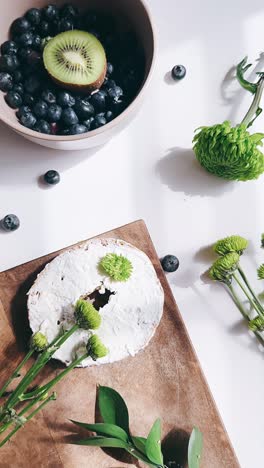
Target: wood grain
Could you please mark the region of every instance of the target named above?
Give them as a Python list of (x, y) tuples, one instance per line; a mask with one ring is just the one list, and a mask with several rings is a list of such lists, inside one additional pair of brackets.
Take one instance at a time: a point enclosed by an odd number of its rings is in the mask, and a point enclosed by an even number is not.
[[(85, 369), (76, 369), (63, 381), (57, 385), (58, 398), (56, 402), (52, 402), (34, 419), (27, 424), (25, 428), (18, 432), (12, 442), (0, 450), (0, 468), (48, 467), (85, 468), (126, 468), (143, 466), (128, 458), (118, 451), (106, 452), (98, 448), (79, 447), (70, 443), (81, 434), (68, 422), (69, 418), (89, 422), (93, 422), (97, 417), (95, 402), (96, 398), (96, 388), (98, 384), (112, 386), (123, 395), (128, 404), (131, 416), (131, 429), (133, 434), (145, 436), (156, 417), (162, 417), (166, 451), (172, 448), (178, 454), (177, 459), (182, 466), (186, 466), (186, 448), (189, 434), (193, 426), (198, 426), (204, 434), (204, 448), (201, 468), (238, 468), (239, 465), (194, 352), (182, 319), (163, 271), (146, 227), (143, 221), (138, 221), (107, 233), (99, 237), (109, 237), (120, 238), (131, 243), (145, 252), (153, 263), (165, 292), (165, 302), (164, 315), (155, 335), (148, 347), (136, 356), (111, 365)], [(23, 346), (25, 342), (25, 330), (28, 330), (26, 303), (26, 294), (40, 270), (60, 252), (56, 252), (0, 274), (0, 350), (1, 354), (0, 385), (23, 355)], [(45, 373), (45, 377), (59, 371), (59, 367), (51, 363)]]

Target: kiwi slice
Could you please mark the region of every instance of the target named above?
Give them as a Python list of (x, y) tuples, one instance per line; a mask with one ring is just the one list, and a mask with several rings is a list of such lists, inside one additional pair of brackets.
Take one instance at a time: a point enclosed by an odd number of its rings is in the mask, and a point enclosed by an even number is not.
[(104, 81), (107, 65), (105, 51), (99, 40), (93, 35), (84, 31), (72, 30), (61, 33), (50, 40), (45, 47), (43, 53), (44, 66), (53, 80), (58, 84), (68, 89), (87, 92), (91, 92), (100, 88)]

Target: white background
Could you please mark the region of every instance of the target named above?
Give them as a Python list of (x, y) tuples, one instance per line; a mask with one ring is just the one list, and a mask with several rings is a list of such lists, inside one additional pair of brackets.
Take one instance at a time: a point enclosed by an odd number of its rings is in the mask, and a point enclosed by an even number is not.
[[(10, 212), (16, 213), (21, 221), (21, 227), (15, 234), (0, 233), (0, 269), (3, 270), (99, 233), (140, 218), (145, 220), (159, 255), (174, 253), (180, 258), (181, 266), (177, 273), (168, 277), (193, 343), (242, 467), (251, 468), (262, 465), (264, 422), (264, 358), (254, 339), (247, 332), (234, 305), (221, 286), (204, 283), (200, 276), (210, 264), (212, 257), (207, 247), (219, 238), (236, 232), (252, 240), (248, 255), (242, 260), (260, 293), (264, 285), (255, 280), (255, 268), (264, 258), (264, 252), (259, 249), (260, 235), (264, 228), (264, 176), (257, 181), (242, 183), (225, 182), (205, 173), (195, 162), (191, 148), (194, 129), (202, 125), (220, 122), (227, 118), (238, 123), (243, 117), (251, 98), (231, 78), (230, 69), (247, 54), (254, 61), (264, 49), (264, 5), (262, 0), (200, 1), (148, 0), (156, 24), (158, 44), (157, 64), (150, 92), (137, 118), (126, 130), (97, 152), (58, 152), (39, 147), (21, 138), (4, 126), (0, 125), (0, 218)], [(50, 168), (60, 170), (62, 181), (58, 186), (46, 190), (38, 185), (38, 177)], [(188, 76), (182, 82), (175, 84), (169, 82), (167, 72), (177, 63), (185, 64)], [(264, 115), (258, 119), (254, 129), (260, 132), (264, 127)], [(263, 58), (255, 66), (264, 68)]]

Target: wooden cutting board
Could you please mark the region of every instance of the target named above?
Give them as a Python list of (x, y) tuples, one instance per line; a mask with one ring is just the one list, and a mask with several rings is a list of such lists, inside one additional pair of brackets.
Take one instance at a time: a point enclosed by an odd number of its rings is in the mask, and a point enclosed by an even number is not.
[[(64, 467), (69, 468), (128, 468), (144, 466), (116, 451), (107, 453), (99, 448), (82, 447), (69, 444), (81, 434), (76, 435), (76, 430), (68, 420), (73, 419), (88, 422), (94, 422), (97, 412), (95, 404), (96, 396), (96, 388), (98, 384), (111, 386), (121, 393), (127, 402), (131, 416), (131, 430), (134, 435), (146, 436), (152, 424), (157, 417), (162, 418), (166, 450), (172, 448), (177, 454), (179, 466), (186, 466), (186, 449), (188, 441), (188, 435), (195, 425), (199, 427), (204, 437), (204, 447), (201, 468), (237, 468), (239, 465), (200, 367), (183, 322), (146, 227), (143, 221), (138, 221), (107, 233), (101, 236), (119, 238), (131, 243), (146, 253), (152, 261), (165, 292), (165, 302), (164, 315), (155, 335), (148, 347), (133, 358), (128, 358), (115, 364), (85, 369), (74, 369), (56, 388), (58, 395), (57, 401), (51, 403), (19, 432), (9, 444), (0, 450), (0, 468)], [(32, 261), (4, 272), (0, 274), (0, 385), (23, 356), (23, 346), (28, 330), (26, 302), (26, 294), (34, 281), (38, 272), (62, 250)], [(59, 366), (51, 364), (45, 372), (50, 376), (59, 371)]]

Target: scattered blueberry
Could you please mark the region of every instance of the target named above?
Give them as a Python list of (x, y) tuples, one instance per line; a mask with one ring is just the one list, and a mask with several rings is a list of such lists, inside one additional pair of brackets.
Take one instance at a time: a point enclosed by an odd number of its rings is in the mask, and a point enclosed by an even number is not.
[(31, 113), (26, 113), (28, 114), (25, 114), (20, 117), (20, 121), (22, 125), (28, 128), (33, 129), (37, 121), (36, 117)]
[(61, 91), (60, 93), (59, 91), (57, 102), (58, 100), (58, 104), (62, 107), (71, 107), (75, 105), (75, 99), (69, 92), (65, 91)]
[(0, 71), (11, 73), (15, 71), (19, 66), (19, 63), (17, 58), (16, 55), (2, 55), (0, 58)]
[(79, 121), (79, 120), (74, 110), (70, 107), (68, 108), (63, 109), (62, 114), (62, 121), (63, 121), (65, 125), (70, 126), (77, 124)]
[(75, 104), (74, 109), (77, 115), (81, 120), (83, 119), (87, 119), (93, 115), (94, 113), (94, 108), (92, 104), (86, 99), (77, 99)]
[(40, 36), (44, 38), (48, 36), (49, 36), (50, 32), (51, 32), (50, 28), (50, 24), (46, 20), (42, 20), (39, 26), (39, 30)]
[(50, 122), (56, 122), (60, 120), (62, 113), (62, 109), (59, 105), (55, 104), (51, 104), (49, 108), (48, 107), (47, 117)]
[(18, 229), (20, 225), (20, 221), (18, 217), (16, 215), (12, 214), (7, 214), (1, 221), (1, 225), (4, 230), (9, 231), (14, 231)]
[(107, 64), (107, 74), (108, 76), (112, 75), (114, 71), (114, 67), (113, 66), (109, 61)]
[(48, 105), (45, 101), (41, 100), (38, 100), (35, 104), (33, 108), (33, 111), (35, 115), (39, 118), (43, 118), (47, 116), (48, 110)]
[(56, 97), (54, 93), (50, 90), (48, 89), (44, 89), (41, 95), (42, 99), (48, 103), (48, 104), (52, 104), (56, 103)]
[(42, 41), (42, 37), (41, 39), (40, 35), (34, 35), (33, 39), (32, 46), (35, 50), (40, 51), (41, 49)]
[(43, 13), (45, 17), (48, 21), (55, 21), (58, 19), (59, 13), (58, 7), (56, 5), (50, 4), (43, 9)]
[(175, 272), (179, 267), (179, 261), (177, 257), (173, 255), (166, 255), (161, 261), (161, 263), (162, 267), (165, 272)]
[(106, 89), (115, 88), (117, 86), (115, 81), (111, 79), (107, 79), (105, 83), (104, 82), (104, 86)]
[(91, 103), (98, 112), (103, 111), (105, 110), (106, 102), (105, 95), (102, 89), (92, 95), (91, 98)]
[(15, 70), (15, 72), (13, 74), (13, 79), (15, 83), (18, 83), (22, 81), (23, 77), (23, 76), (20, 70)]
[(18, 40), (19, 41), (19, 45), (23, 47), (28, 47), (32, 46), (34, 37), (32, 32), (28, 31), (30, 32), (26, 32), (21, 35)]
[(38, 121), (34, 127), (34, 130), (40, 133), (49, 134), (51, 134), (51, 128), (50, 124), (46, 121), (42, 119)]
[(20, 61), (24, 63), (27, 59), (27, 58), (30, 54), (31, 53), (31, 49), (29, 48), (20, 48), (18, 52), (18, 56), (20, 60)]
[(35, 102), (35, 97), (28, 93), (25, 93), (23, 99), (24, 104), (28, 106), (33, 106)]
[(104, 113), (100, 113), (95, 116), (95, 119), (92, 124), (92, 129), (96, 129), (100, 127), (105, 125), (107, 123), (106, 119), (104, 115)]
[(31, 26), (30, 22), (25, 18), (23, 17), (19, 18), (18, 18), (12, 23), (11, 28), (11, 33), (15, 36), (20, 35), (29, 30)]
[(5, 41), (1, 46), (1, 54), (4, 55), (16, 55), (18, 50), (18, 48), (17, 44), (13, 41)]
[(7, 103), (11, 108), (15, 109), (19, 108), (22, 104), (22, 99), (21, 95), (15, 92), (11, 91), (10, 91), (6, 94), (5, 99)]
[(25, 89), (28, 93), (32, 93), (33, 94), (38, 90), (40, 86), (40, 82), (38, 78), (37, 77), (33, 75), (33, 76), (28, 77), (25, 81), (24, 85)]
[(114, 115), (112, 111), (107, 111), (105, 115), (105, 117), (107, 121), (108, 122), (109, 122), (114, 119)]
[(70, 130), (70, 135), (74, 135), (86, 133), (88, 130), (88, 129), (85, 125), (81, 124), (76, 124), (72, 126), (71, 126), (69, 130)]
[(30, 107), (26, 105), (22, 105), (19, 109), (16, 114), (18, 118), (20, 118), (24, 115), (26, 115), (32, 112)]
[(27, 55), (26, 60), (27, 64), (32, 67), (36, 67), (37, 65), (41, 64), (42, 60), (42, 57), (40, 53), (34, 50), (31, 50), (29, 54)]
[(44, 175), (44, 180), (47, 184), (54, 185), (59, 183), (60, 181), (60, 174), (55, 170), (48, 170)]
[(26, 19), (34, 26), (36, 26), (40, 24), (41, 18), (41, 10), (40, 10), (36, 8), (31, 8), (31, 9), (27, 11), (26, 15)]
[(21, 95), (22, 97), (24, 93), (24, 87), (22, 83), (18, 83), (14, 85), (12, 91)]
[(111, 101), (114, 102), (118, 102), (123, 95), (123, 91), (119, 86), (115, 86), (108, 89), (108, 95)]
[(4, 92), (10, 91), (13, 87), (13, 77), (9, 74), (5, 72), (0, 72), (0, 90)]
[(174, 66), (171, 72), (171, 75), (174, 80), (180, 80), (184, 78), (186, 74), (186, 68), (182, 65), (178, 65)]
[(74, 28), (74, 24), (72, 19), (68, 18), (62, 18), (59, 23), (59, 31), (62, 32), (75, 29)]
[(94, 121), (95, 120), (93, 116), (91, 117), (90, 118), (85, 120), (84, 122), (83, 120), (83, 124), (87, 129), (88, 132), (91, 128)]

